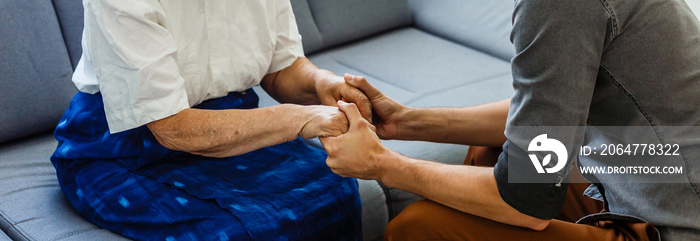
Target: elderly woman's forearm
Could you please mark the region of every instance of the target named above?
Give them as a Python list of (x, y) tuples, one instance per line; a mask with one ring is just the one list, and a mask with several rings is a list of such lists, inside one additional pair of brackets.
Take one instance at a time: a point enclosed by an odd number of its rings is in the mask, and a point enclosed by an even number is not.
[(222, 157), (238, 155), (269, 146), (289, 141), (297, 137), (301, 127), (300, 123), (305, 119), (304, 113), (291, 105), (280, 105), (271, 107), (248, 110), (213, 110), (187, 109), (167, 118), (152, 122), (147, 125), (160, 144), (170, 149), (201, 155), (215, 157)]
[(266, 75), (261, 82), (261, 87), (276, 100), (281, 103), (312, 104), (321, 104), (316, 91), (316, 82), (323, 74), (332, 74), (331, 72), (320, 69), (314, 65), (306, 58), (301, 57), (297, 59), (292, 65), (278, 72)]

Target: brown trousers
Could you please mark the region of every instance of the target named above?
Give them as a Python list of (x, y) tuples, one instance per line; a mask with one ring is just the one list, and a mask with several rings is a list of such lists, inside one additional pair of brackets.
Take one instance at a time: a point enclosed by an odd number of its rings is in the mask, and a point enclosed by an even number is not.
[[(419, 201), (410, 205), (389, 223), (385, 231), (384, 241), (435, 240), (560, 240), (584, 241), (593, 240), (615, 241), (650, 240), (649, 236), (655, 232), (653, 226), (647, 223), (623, 223), (616, 221), (601, 221), (591, 225), (577, 224), (573, 222), (586, 215), (600, 212), (603, 208), (602, 202), (582, 196), (583, 191), (588, 187), (588, 183), (569, 183), (567, 197), (559, 216), (551, 222), (549, 226), (541, 232), (505, 224), (465, 213), (428, 200)], [(492, 148), (471, 146), (465, 162), (466, 165), (485, 166), (494, 166), (501, 151), (501, 148)], [(575, 173), (571, 178), (582, 178), (579, 173)]]

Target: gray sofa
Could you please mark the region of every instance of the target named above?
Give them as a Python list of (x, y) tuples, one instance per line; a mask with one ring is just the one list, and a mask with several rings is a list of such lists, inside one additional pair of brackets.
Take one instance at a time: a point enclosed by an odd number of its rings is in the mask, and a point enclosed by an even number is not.
[[(346, 0), (292, 0), (306, 53), (313, 63), (337, 74), (350, 73), (366, 76), (370, 82), (391, 97), (403, 104), (420, 107), (441, 106), (470, 106), (508, 98), (512, 92), (509, 60), (514, 55), (509, 39), (513, 0), (376, 0), (368, 1)], [(49, 158), (57, 143), (51, 133), (76, 90), (69, 78), (81, 54), (82, 8), (80, 0), (36, 0), (28, 1), (0, 0), (0, 79), (3, 85), (0, 91), (0, 219), (0, 241), (10, 238), (14, 240), (120, 240), (124, 238), (85, 221), (67, 203), (61, 192)], [(365, 240), (379, 240), (388, 221), (407, 205), (421, 198), (406, 192), (387, 188), (376, 182), (360, 180), (360, 188), (363, 205), (363, 234)], [(411, 157), (453, 164), (461, 164), (468, 150), (465, 146), (420, 142), (384, 141), (390, 148)], [(261, 106), (269, 106), (277, 103), (256, 86), (261, 98)], [(319, 144), (310, 140), (311, 145)]]

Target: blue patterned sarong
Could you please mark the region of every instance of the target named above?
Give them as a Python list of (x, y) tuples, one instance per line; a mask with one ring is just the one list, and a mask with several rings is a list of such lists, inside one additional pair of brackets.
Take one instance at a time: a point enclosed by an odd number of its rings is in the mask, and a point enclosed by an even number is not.
[[(331, 172), (325, 164), (326, 152), (307, 145), (300, 139), (229, 158), (211, 158), (170, 150), (160, 145), (146, 126), (114, 134), (109, 134), (101, 94), (77, 93), (63, 116), (55, 132), (59, 144), (51, 159), (56, 169), (60, 185), (67, 199), (78, 212), (93, 223), (129, 238), (143, 240), (361, 240), (361, 204), (355, 179), (341, 177)], [(232, 93), (227, 96), (207, 101), (195, 107), (202, 109), (249, 109), (257, 107), (258, 98), (253, 90), (241, 93)]]

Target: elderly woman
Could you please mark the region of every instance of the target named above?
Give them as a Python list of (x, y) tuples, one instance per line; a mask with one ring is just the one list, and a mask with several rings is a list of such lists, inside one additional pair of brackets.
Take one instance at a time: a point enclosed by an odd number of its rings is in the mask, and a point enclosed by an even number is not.
[[(295, 104), (318, 104), (335, 105), (338, 100), (352, 101), (362, 107), (365, 118), (371, 119), (370, 103), (363, 93), (328, 71), (320, 70), (303, 57), (301, 42), (289, 0), (214, 1), (210, 0), (84, 0), (85, 28), (83, 36), (83, 55), (73, 79), (80, 92), (75, 96), (54, 133), (60, 144), (52, 157), (62, 189), (70, 203), (81, 215), (100, 226), (133, 239), (152, 240), (356, 240), (360, 234), (360, 204), (356, 180), (335, 175), (325, 165), (326, 152), (305, 145), (300, 138), (336, 136), (347, 131), (347, 118), (336, 107), (316, 105), (305, 106)], [(251, 87), (259, 84), (278, 101), (292, 103), (257, 109), (258, 97)]]

